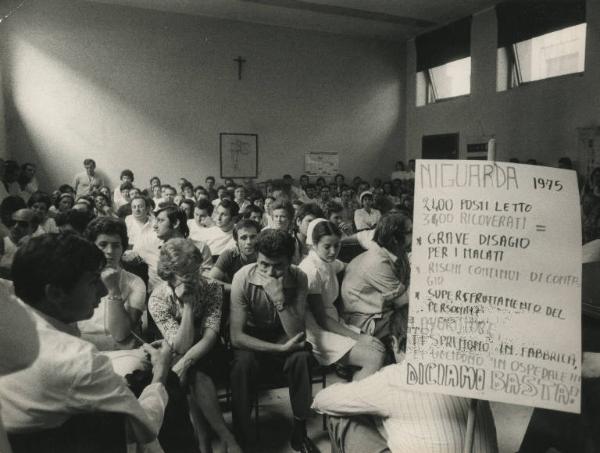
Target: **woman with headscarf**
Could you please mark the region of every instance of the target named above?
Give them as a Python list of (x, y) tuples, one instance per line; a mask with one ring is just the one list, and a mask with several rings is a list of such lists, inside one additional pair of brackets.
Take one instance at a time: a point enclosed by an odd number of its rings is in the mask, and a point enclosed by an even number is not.
[(313, 346), (313, 354), (319, 363), (326, 366), (336, 363), (361, 367), (354, 375), (354, 379), (359, 380), (377, 371), (383, 365), (385, 347), (379, 340), (363, 332), (357, 327), (349, 326), (340, 318), (334, 303), (339, 294), (339, 286), (337, 275), (346, 265), (337, 259), (341, 241), (341, 233), (336, 225), (322, 218), (310, 221), (307, 231), (307, 240), (310, 250), (299, 266), (308, 276), (308, 308), (306, 322), (307, 341)]

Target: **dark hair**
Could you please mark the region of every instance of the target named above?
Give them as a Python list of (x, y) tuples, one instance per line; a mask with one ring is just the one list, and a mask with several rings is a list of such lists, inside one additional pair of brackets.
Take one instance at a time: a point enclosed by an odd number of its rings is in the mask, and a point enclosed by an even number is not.
[(343, 207), (342, 205), (334, 201), (329, 201), (326, 205), (324, 215), (326, 219), (329, 219), (332, 214), (335, 213), (342, 212), (344, 208)]
[(186, 180), (181, 186), (181, 191), (186, 188), (190, 188), (193, 191), (194, 188), (192, 183)]
[(209, 179), (213, 181), (214, 182), (216, 181), (214, 176), (208, 176), (205, 178), (205, 182), (209, 180)]
[(279, 198), (281, 199), (276, 199), (273, 203), (270, 208), (272, 212), (276, 210), (285, 210), (291, 223), (293, 220), (295, 211), (293, 206), (290, 202), (285, 199)]
[(207, 189), (206, 189), (201, 185), (199, 185), (193, 188), (194, 192), (201, 190), (202, 191), (206, 193), (208, 193)]
[(46, 286), (49, 285), (67, 292), (71, 291), (80, 280), (85, 272), (97, 272), (105, 265), (105, 258), (102, 252), (92, 243), (73, 233), (61, 233), (59, 234), (44, 234), (30, 239), (17, 250), (11, 270), (15, 292), (18, 297), (31, 306), (36, 307), (44, 299)]
[(243, 218), (248, 219), (252, 213), (258, 213), (261, 215), (265, 212), (260, 207), (253, 204), (250, 204), (244, 209), (243, 214)]
[(58, 190), (62, 193), (70, 193), (74, 194), (75, 192), (74, 188), (71, 186), (67, 184), (63, 184), (59, 186)]
[(21, 169), (20, 174), (18, 180), (19, 186), (23, 187), (28, 184), (31, 180), (26, 174), (25, 172), (27, 168), (28, 167), (32, 167), (36, 170), (36, 165), (32, 163), (25, 163), (21, 165)]
[(238, 238), (238, 234), (239, 230), (248, 228), (252, 228), (256, 229), (257, 233), (260, 233), (261, 229), (261, 226), (256, 222), (252, 220), (248, 219), (242, 219), (234, 225), (233, 232), (233, 237), (236, 242), (237, 242)]
[(134, 176), (133, 172), (129, 169), (125, 169), (121, 172), (120, 176), (120, 180), (121, 179), (126, 176), (131, 178), (132, 182), (134, 180)]
[(239, 205), (235, 202), (231, 200), (225, 199), (220, 202), (218, 206), (221, 206), (229, 211), (230, 215), (234, 218), (238, 217), (239, 211)]
[(175, 205), (168, 205), (168, 206), (158, 210), (155, 214), (157, 217), (162, 211), (166, 212), (171, 228), (177, 222), (179, 222), (178, 230), (186, 239), (189, 235), (189, 228), (187, 224), (187, 220), (186, 214)]
[(132, 204), (134, 200), (140, 199), (144, 201), (146, 209), (150, 206), (148, 197), (141, 195), (136, 195), (131, 199), (130, 204)]
[(405, 247), (405, 237), (410, 220), (408, 217), (400, 214), (391, 214), (389, 215), (384, 215), (379, 221), (375, 229), (373, 239), (378, 245), (391, 251), (393, 250), (394, 240), (401, 246)]
[(395, 309), (390, 321), (390, 335), (382, 339), (388, 350), (393, 350), (390, 336), (396, 337), (398, 341), (398, 352), (406, 350), (406, 344), (408, 329), (408, 304), (399, 309)]
[(25, 202), (21, 197), (12, 195), (5, 198), (0, 205), (0, 218), (4, 224), (8, 227), (12, 226), (15, 223), (12, 219), (12, 214), (20, 209), (26, 208), (27, 206)]
[(129, 246), (128, 239), (127, 228), (123, 220), (107, 216), (105, 217), (100, 217), (93, 220), (89, 223), (85, 231), (84, 235), (90, 242), (94, 243), (100, 234), (113, 235), (117, 235), (120, 237), (122, 246), (124, 250)]
[(10, 159), (4, 161), (5, 167), (6, 169), (11, 171), (20, 170), (21, 167), (20, 166), (17, 161)]
[(212, 216), (214, 210), (214, 206), (209, 200), (205, 199), (200, 199), (202, 200), (198, 200), (195, 204), (195, 209), (206, 210), (209, 216)]
[[(180, 210), (182, 210), (188, 219), (193, 219), (193, 212), (195, 208), (195, 201), (190, 199), (184, 199), (180, 201), (179, 206)], [(190, 206), (191, 210), (191, 211), (188, 218), (188, 213), (184, 210), (184, 205)]]
[(152, 181), (158, 180), (156, 181), (158, 181), (158, 185), (161, 185), (161, 181), (159, 177), (157, 176), (152, 176), (150, 179), (150, 186), (153, 186)]
[(70, 209), (67, 211), (59, 213), (55, 219), (57, 226), (61, 227), (67, 225), (71, 226), (73, 230), (82, 235), (90, 221), (94, 219), (94, 215), (90, 210), (83, 211), (74, 209)]
[(75, 198), (74, 197), (71, 193), (67, 192), (63, 192), (65, 193), (61, 193), (56, 199), (54, 205), (57, 209), (59, 205), (61, 200), (64, 198), (70, 198), (72, 202), (71, 204), (71, 208), (73, 206), (75, 202)]
[(104, 199), (108, 205), (110, 205), (110, 201), (106, 195), (101, 192), (97, 191), (93, 193), (94, 200), (96, 197), (100, 197), (104, 198)]
[(84, 166), (89, 165), (93, 165), (94, 167), (96, 166), (96, 162), (92, 159), (90, 158), (86, 158), (83, 162), (83, 164)]
[(323, 211), (316, 203), (305, 203), (298, 208), (295, 219), (296, 222), (301, 221), (308, 215), (312, 215), (316, 218), (321, 218), (324, 216)]
[(321, 221), (314, 226), (312, 233), (312, 242), (315, 247), (323, 236), (334, 236), (341, 237), (341, 233), (339, 229), (336, 225), (329, 221)]
[(572, 160), (568, 157), (562, 157), (558, 159), (558, 163), (563, 165), (568, 169), (572, 169)]
[(47, 208), (50, 208), (52, 206), (52, 202), (50, 197), (47, 193), (40, 191), (35, 191), (31, 196), (28, 201), (27, 205), (28, 207), (32, 207), (34, 203), (42, 203), (46, 204)]
[(279, 257), (284, 256), (291, 261), (295, 251), (295, 243), (293, 237), (289, 234), (283, 231), (269, 228), (264, 230), (259, 233), (257, 241), (257, 251), (266, 257), (272, 259)]
[(133, 188), (133, 184), (130, 182), (126, 181), (126, 182), (121, 183), (119, 187), (120, 189), (120, 191), (126, 190), (130, 190)]

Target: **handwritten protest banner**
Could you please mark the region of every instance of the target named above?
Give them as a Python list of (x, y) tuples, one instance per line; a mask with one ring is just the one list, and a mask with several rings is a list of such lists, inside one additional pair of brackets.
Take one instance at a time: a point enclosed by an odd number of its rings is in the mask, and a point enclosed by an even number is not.
[(572, 412), (580, 412), (581, 308), (581, 229), (577, 179), (574, 171), (526, 165), (473, 161), (421, 160), (416, 163), (409, 320), (406, 369), (407, 384), (415, 389)]

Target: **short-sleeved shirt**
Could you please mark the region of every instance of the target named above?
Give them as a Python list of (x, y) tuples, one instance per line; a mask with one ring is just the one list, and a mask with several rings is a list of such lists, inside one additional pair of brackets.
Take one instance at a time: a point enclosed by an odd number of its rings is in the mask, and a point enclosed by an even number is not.
[[(311, 250), (299, 267), (306, 273), (308, 281), (308, 294), (320, 294), (323, 309), (328, 317), (334, 319), (343, 324), (334, 303), (339, 294), (339, 288), (337, 273), (344, 269), (344, 263), (338, 260), (331, 263), (322, 260), (315, 251)], [(313, 354), (319, 363), (327, 366), (338, 361), (352, 349), (356, 343), (354, 339), (324, 329), (317, 323), (312, 312), (307, 312), (306, 321), (306, 332), (307, 340), (313, 347)], [(360, 329), (346, 326), (359, 333)]]
[(144, 224), (135, 219), (133, 215), (128, 215), (125, 219), (125, 224), (126, 224), (129, 242), (130, 245), (134, 245), (137, 241), (140, 236), (144, 234), (149, 234), (153, 232), (153, 225), (150, 216)]
[(368, 328), (371, 321), (382, 318), (385, 312), (390, 312), (393, 308), (385, 304), (384, 294), (392, 291), (398, 288), (400, 284), (408, 286), (409, 280), (409, 266), (407, 257), (398, 257), (394, 255), (385, 248), (377, 246), (368, 250), (354, 258), (347, 266), (341, 289), (342, 301), (341, 316), (348, 324), (352, 324), (364, 330)]
[[(183, 306), (176, 296), (173, 288), (167, 282), (163, 282), (154, 288), (148, 303), (148, 309), (157, 326), (165, 339), (172, 343), (179, 329), (182, 317)], [(199, 285), (193, 305), (194, 321), (194, 341), (201, 339), (206, 329), (210, 329), (217, 333), (220, 329), (222, 304), (222, 288), (220, 284), (203, 279), (199, 281)]]
[(374, 228), (381, 217), (381, 212), (376, 209), (371, 209), (371, 213), (362, 208), (358, 209), (354, 212), (354, 219), (355, 225), (357, 230), (371, 229)]
[(214, 267), (218, 269), (223, 273), (228, 276), (230, 281), (232, 280), (235, 273), (245, 265), (256, 262), (256, 255), (251, 256), (249, 257), (241, 253), (238, 247), (225, 250), (219, 257)]
[[(246, 311), (247, 315), (246, 326), (269, 333), (284, 332), (280, 321), (277, 310), (267, 295), (263, 288), (264, 281), (257, 269), (257, 264), (253, 263), (242, 267), (234, 276), (231, 289), (231, 304), (239, 307)], [(283, 280), (283, 290), (286, 306), (299, 306), (299, 304), (306, 304), (307, 286), (307, 277), (297, 266), (291, 265)]]
[(232, 230), (226, 232), (222, 231), (220, 227), (216, 226), (206, 228), (198, 229), (190, 233), (190, 238), (195, 242), (204, 242), (210, 249), (211, 255), (219, 255), (229, 248), (232, 248), (236, 246), (235, 242), (233, 239), (233, 234)]
[(73, 186), (76, 191), (76, 197), (90, 194), (94, 189), (99, 188), (105, 185), (103, 178), (96, 173), (92, 176), (88, 175), (86, 171), (80, 173), (75, 176)]
[(323, 261), (314, 250), (311, 250), (301, 263), (299, 267), (306, 273), (308, 281), (308, 294), (320, 294), (325, 310), (329, 316), (335, 319), (339, 319), (336, 307), (333, 305), (339, 294), (339, 285), (337, 277), (337, 273), (341, 272), (345, 267), (344, 263), (336, 259), (333, 263)]

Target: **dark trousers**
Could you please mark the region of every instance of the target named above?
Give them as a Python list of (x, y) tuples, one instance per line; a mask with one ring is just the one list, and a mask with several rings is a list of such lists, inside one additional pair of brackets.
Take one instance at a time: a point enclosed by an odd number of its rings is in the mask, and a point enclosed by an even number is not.
[(332, 453), (391, 453), (385, 440), (379, 433), (371, 416), (364, 415), (349, 417), (341, 417), (327, 416), (327, 426), (332, 448), (331, 449)]
[(600, 424), (600, 379), (582, 379), (581, 414), (574, 414), (538, 408), (534, 410), (518, 453), (545, 453), (551, 446), (563, 453), (597, 453), (600, 449), (600, 432), (598, 428)]
[[(168, 376), (165, 387), (169, 396), (169, 400), (165, 409), (162, 426), (158, 436), (159, 442), (165, 453), (199, 453), (199, 450), (194, 431), (193, 426), (190, 421), (186, 390), (181, 387), (177, 375), (171, 371)], [(135, 395), (139, 396), (145, 387), (151, 382), (152, 376), (150, 371), (137, 371), (126, 376), (127, 381), (130, 388)]]
[(234, 432), (239, 442), (243, 445), (247, 443), (250, 437), (251, 413), (253, 403), (260, 384), (260, 376), (262, 381), (267, 381), (267, 377), (284, 373), (289, 387), (289, 394), (294, 417), (301, 420), (306, 420), (309, 416), (312, 399), (311, 369), (315, 360), (308, 350), (297, 351), (287, 355), (282, 354), (262, 353), (234, 348), (230, 377), (232, 397), (232, 411)]

